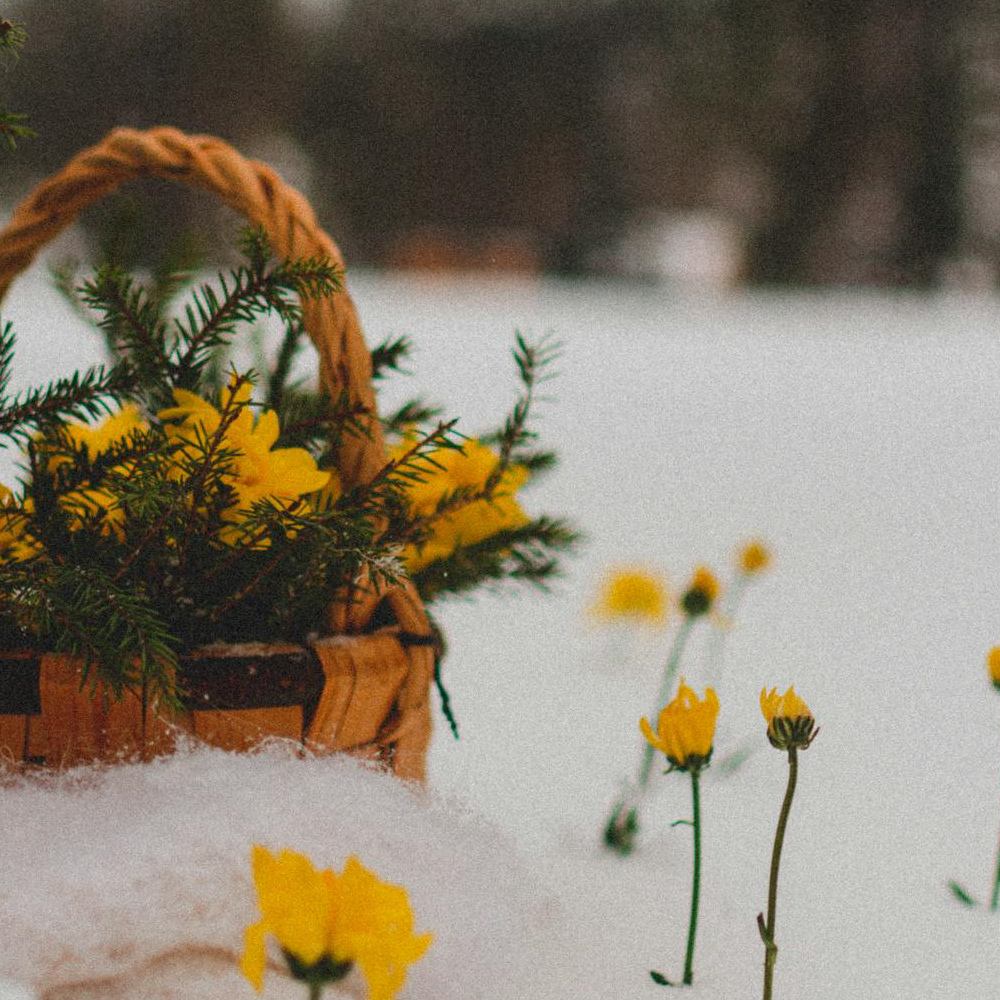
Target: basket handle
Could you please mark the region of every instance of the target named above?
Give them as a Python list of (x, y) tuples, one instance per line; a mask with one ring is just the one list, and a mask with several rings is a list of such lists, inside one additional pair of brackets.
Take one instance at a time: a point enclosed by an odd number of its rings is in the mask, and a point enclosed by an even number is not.
[[(141, 131), (123, 128), (114, 130), (96, 145), (77, 154), (22, 202), (0, 235), (0, 302), (12, 281), (31, 263), (41, 248), (69, 225), (88, 206), (130, 181), (151, 175), (208, 190), (265, 231), (277, 256), (284, 258), (319, 256), (342, 268), (344, 261), (334, 241), (320, 228), (310, 205), (300, 193), (283, 182), (267, 165), (244, 158), (226, 142), (211, 136), (186, 134), (167, 126)], [(371, 381), (371, 361), (354, 305), (346, 290), (331, 296), (303, 301), (303, 324), (319, 355), (321, 380), (334, 399), (344, 390), (350, 402), (363, 405), (365, 433), (344, 437), (338, 470), (346, 486), (367, 482), (385, 465), (386, 451)]]

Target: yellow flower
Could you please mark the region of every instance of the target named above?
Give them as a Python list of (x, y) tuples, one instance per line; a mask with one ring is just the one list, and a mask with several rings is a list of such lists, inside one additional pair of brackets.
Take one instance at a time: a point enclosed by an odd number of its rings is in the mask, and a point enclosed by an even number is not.
[(794, 686), (790, 686), (784, 694), (779, 695), (776, 688), (761, 690), (760, 699), (761, 710), (767, 724), (767, 733), (769, 740), (777, 749), (808, 748), (818, 731), (815, 727), (815, 721), (806, 702), (794, 692)]
[[(457, 549), (475, 544), (504, 530), (525, 525), (529, 519), (513, 495), (528, 479), (528, 470), (521, 466), (510, 466), (503, 472), (492, 499), (471, 502), (433, 520), (428, 538), (419, 546), (407, 545), (402, 552), (402, 560), (408, 572), (413, 573), (435, 561), (448, 557)], [(498, 465), (498, 456), (488, 447), (471, 438), (461, 449), (437, 449), (430, 456), (439, 467), (426, 472), (421, 481), (407, 485), (407, 498), (412, 514), (417, 517), (432, 517), (441, 499), (459, 489), (480, 490)], [(394, 450), (397, 454), (406, 448), (405, 442)]]
[(252, 390), (250, 383), (244, 382), (236, 389), (231, 385), (223, 390), (220, 409), (193, 393), (180, 389), (173, 390), (176, 406), (159, 411), (158, 418), (170, 422), (166, 428), (168, 440), (188, 443), (181, 450), (189, 459), (199, 455), (193, 446), (199, 439), (203, 441), (216, 433), (228, 408), (235, 406), (240, 409), (224, 432), (222, 446), (233, 453), (222, 479), (235, 493), (235, 503), (222, 517), (235, 525), (222, 531), (222, 540), (232, 544), (244, 537), (236, 525), (244, 519), (257, 501), (265, 500), (284, 508), (300, 497), (328, 486), (332, 474), (318, 469), (314, 458), (303, 448), (273, 448), (281, 431), (275, 411), (265, 410), (255, 422), (249, 406)]
[(987, 667), (990, 678), (994, 686), (1000, 689), (1000, 646), (992, 648), (987, 656)]
[(768, 568), (771, 562), (771, 554), (768, 548), (760, 541), (754, 540), (745, 545), (741, 550), (739, 556), (740, 569), (746, 574), (750, 575), (758, 573)]
[(184, 437), (188, 440), (193, 440), (199, 431), (204, 437), (211, 436), (217, 430), (222, 419), (221, 414), (233, 406), (244, 408), (250, 403), (253, 385), (248, 381), (244, 381), (234, 391), (233, 382), (222, 390), (220, 402), (221, 410), (216, 408), (209, 402), (200, 396), (187, 390), (176, 388), (172, 390), (176, 406), (161, 410), (157, 415), (161, 421), (174, 423), (173, 427), (168, 429), (167, 433)]
[(356, 961), (368, 982), (370, 1000), (392, 1000), (404, 982), (408, 965), (422, 957), (432, 941), (432, 934), (413, 934), (413, 914), (404, 888), (382, 882), (352, 855), (340, 876), (330, 870), (317, 870), (305, 855), (285, 849), (274, 856), (265, 848), (255, 844), (252, 853), (252, 866), (261, 919), (246, 929), (241, 970), (258, 992), (262, 990), (266, 958), (266, 939), (269, 934), (276, 938), (294, 977), (313, 982), (327, 982), (342, 978)]
[(706, 566), (698, 566), (694, 572), (688, 587), (681, 599), (681, 606), (685, 613), (692, 617), (708, 613), (719, 595), (720, 585), (714, 574)]
[(656, 734), (645, 717), (640, 719), (640, 730), (649, 744), (662, 751), (673, 766), (680, 770), (693, 770), (706, 766), (711, 755), (715, 729), (719, 708), (719, 700), (713, 688), (707, 687), (704, 700), (699, 700), (694, 690), (686, 685), (682, 678), (676, 697), (659, 712)]
[(75, 531), (81, 529), (85, 522), (96, 518), (100, 523), (100, 533), (104, 536), (114, 533), (120, 540), (124, 537), (122, 528), (125, 518), (125, 513), (114, 494), (105, 489), (96, 487), (82, 487), (59, 498), (59, 505), (70, 512), (69, 529)]
[[(150, 428), (134, 405), (128, 403), (116, 414), (109, 416), (96, 427), (75, 423), (66, 424), (66, 434), (75, 447), (85, 449), (89, 460), (93, 461), (113, 447), (127, 441), (134, 433), (146, 431)], [(124, 512), (118, 505), (116, 497), (107, 489), (84, 485), (60, 497), (58, 503), (72, 514), (69, 524), (70, 530), (77, 530), (83, 526), (85, 520), (95, 516), (101, 516), (101, 533), (105, 535), (113, 533), (121, 537), (121, 526), (124, 521)], [(55, 468), (70, 461), (67, 455), (56, 455), (49, 461), (50, 468)], [(126, 474), (130, 467), (124, 462), (113, 471)]]
[(25, 531), (26, 515), (32, 508), (30, 497), (25, 503), (23, 507), (18, 505), (14, 496), (8, 488), (0, 484), (0, 562), (11, 560), (17, 562), (27, 560), (41, 551), (41, 546)]
[(667, 591), (662, 579), (656, 574), (637, 568), (614, 571), (606, 577), (597, 601), (592, 609), (592, 614), (601, 621), (616, 621), (625, 620), (640, 624), (659, 625), (665, 621), (667, 608)]
[(88, 458), (92, 461), (115, 445), (125, 442), (134, 433), (148, 430), (148, 424), (142, 419), (137, 408), (131, 404), (127, 404), (116, 414), (109, 416), (96, 427), (74, 423), (66, 424), (66, 430), (69, 438), (75, 446), (86, 448)]

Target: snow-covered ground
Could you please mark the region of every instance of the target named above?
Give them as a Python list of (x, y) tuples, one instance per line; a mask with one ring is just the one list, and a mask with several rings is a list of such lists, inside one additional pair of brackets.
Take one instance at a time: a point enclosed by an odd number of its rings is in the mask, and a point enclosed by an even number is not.
[[(574, 519), (589, 539), (552, 596), (522, 593), (443, 605), (437, 610), (451, 645), (444, 672), (462, 732), (456, 743), (441, 722), (430, 753), (430, 788), (450, 798), (430, 822), (414, 822), (413, 856), (401, 859), (398, 821), (367, 833), (402, 882), (418, 858), (441, 866), (439, 880), (417, 878), (418, 929), (435, 930), (442, 953), (468, 963), (450, 993), (440, 963), (413, 975), (407, 997), (581, 997), (589, 974), (596, 997), (658, 997), (649, 968), (680, 978), (690, 889), (690, 830), (670, 823), (689, 814), (689, 784), (677, 774), (661, 779), (645, 809), (640, 849), (626, 861), (601, 852), (598, 833), (621, 781), (634, 771), (639, 751), (637, 716), (649, 713), (669, 639), (602, 630), (585, 615), (601, 576), (611, 565), (641, 563), (663, 570), (679, 588), (700, 561), (729, 576), (735, 546), (752, 535), (769, 541), (775, 566), (749, 589), (725, 645), (717, 755), (753, 736), (757, 750), (734, 776), (709, 769), (703, 787), (704, 877), (693, 997), (718, 1000), (759, 995), (763, 952), (754, 919), (766, 902), (768, 859), (788, 765), (767, 743), (756, 699), (762, 686), (797, 686), (823, 730), (802, 761), (781, 871), (775, 997), (988, 1000), (1000, 981), (1000, 914), (960, 906), (946, 888), (953, 877), (981, 900), (990, 893), (1000, 817), (1000, 699), (986, 681), (984, 654), (1000, 640), (1000, 304), (995, 299), (867, 294), (686, 294), (653, 287), (427, 280), (359, 273), (349, 280), (372, 343), (390, 333), (414, 336), (413, 377), (387, 387), (386, 404), (418, 390), (463, 417), (468, 432), (493, 425), (518, 389), (509, 356), (514, 330), (557, 337), (565, 349), (537, 427), (562, 456), (562, 467), (524, 494), (525, 507)], [(31, 383), (99, 358), (98, 346), (55, 301), (38, 270), (15, 285), (3, 314), (20, 330), (19, 377)], [(5, 792), (0, 805), (0, 871), (19, 870), (18, 891), (55, 886), (45, 858), (64, 857), (50, 832), (35, 847), (12, 811), (19, 799)], [(204, 828), (255, 828), (238, 817), (252, 798), (205, 797)], [(498, 910), (496, 941), (463, 913), (487, 885)], [(683, 671), (697, 688), (704, 683), (705, 624), (690, 647)], [(442, 836), (454, 816), (456, 868), (418, 841)], [(161, 865), (192, 842), (190, 813), (182, 830), (159, 845)], [(222, 783), (217, 762), (194, 756), (191, 773)], [(461, 802), (493, 823), (472, 837)], [(565, 976), (529, 978), (545, 953)], [(304, 835), (289, 846), (322, 851), (322, 839)], [(497, 947), (511, 967), (509, 982), (497, 974)], [(19, 966), (0, 951), (0, 975)], [(559, 946), (545, 952), (544, 920)]]

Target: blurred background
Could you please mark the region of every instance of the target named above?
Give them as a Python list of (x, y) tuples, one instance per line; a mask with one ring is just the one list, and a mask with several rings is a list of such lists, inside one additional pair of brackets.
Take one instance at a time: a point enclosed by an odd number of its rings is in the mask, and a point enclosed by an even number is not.
[[(240, 3), (199, 0), (3, 0), (1, 14), (24, 24), (30, 37), (19, 61), (0, 71), (0, 107), (28, 113), (39, 136), (0, 158), (0, 198), (7, 209), (40, 177), (114, 126), (167, 124), (222, 136), (250, 155), (268, 160), (309, 198), (353, 265), (452, 271), (475, 270), (742, 284), (993, 287), (1000, 262), (1000, 3), (989, 0), (374, 0), (254, 0)], [(145, 220), (149, 231), (178, 236), (211, 204), (179, 191), (155, 199), (161, 215)], [(150, 199), (135, 197), (107, 211), (149, 213)], [(125, 231), (142, 232), (130, 216)]]

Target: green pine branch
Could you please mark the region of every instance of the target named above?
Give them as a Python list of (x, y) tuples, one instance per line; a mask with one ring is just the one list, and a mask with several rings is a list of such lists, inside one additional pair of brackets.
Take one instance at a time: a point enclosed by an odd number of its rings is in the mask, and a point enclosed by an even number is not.
[(44, 387), (34, 388), (13, 396), (6, 394), (11, 375), (15, 341), (12, 327), (8, 322), (0, 332), (0, 437), (22, 442), (37, 432), (69, 419), (96, 419), (111, 412), (112, 404), (124, 401), (134, 393), (137, 384), (135, 374), (129, 364), (123, 363), (107, 369), (101, 365), (57, 380)]
[(558, 556), (572, 550), (581, 540), (581, 535), (565, 521), (542, 516), (519, 527), (502, 530), (475, 544), (458, 548), (448, 557), (432, 562), (412, 576), (422, 598), (429, 603), (447, 596), (464, 595), (485, 585), (497, 587), (510, 580), (530, 583), (544, 590), (559, 573)]

